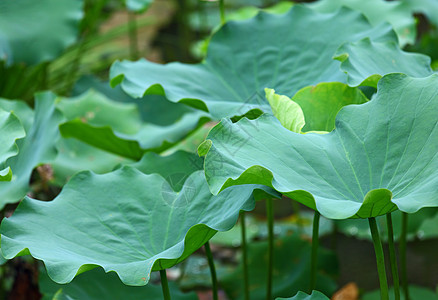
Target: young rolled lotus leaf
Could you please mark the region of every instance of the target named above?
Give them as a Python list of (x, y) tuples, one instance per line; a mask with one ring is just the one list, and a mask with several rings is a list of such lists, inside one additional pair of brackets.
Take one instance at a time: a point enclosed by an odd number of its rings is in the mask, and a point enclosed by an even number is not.
[[(83, 273), (79, 275), (70, 283), (66, 285), (57, 284), (52, 281), (43, 270), (39, 272), (39, 288), (45, 300), (66, 300), (70, 299), (91, 300), (100, 300), (104, 299), (121, 300), (156, 299), (162, 299), (162, 290), (161, 286), (152, 283), (142, 287), (135, 287), (127, 286), (122, 283), (114, 272), (106, 273), (99, 267), (88, 272)], [(197, 294), (193, 292), (187, 293), (181, 292), (175, 282), (169, 282), (171, 298), (175, 300), (198, 300)]]
[(309, 6), (317, 11), (326, 13), (335, 11), (342, 7), (347, 7), (359, 11), (364, 14), (371, 23), (371, 24), (376, 25), (386, 22), (390, 23), (393, 27), (398, 37), (401, 48), (407, 44), (412, 44), (415, 42), (416, 34), (416, 21), (411, 11), (407, 10), (405, 5), (400, 1), (394, 1), (390, 2), (382, 0), (371, 0), (367, 1), (355, 0), (322, 0), (309, 4)]
[[(185, 114), (182, 118), (173, 124), (166, 126), (160, 126), (153, 124), (143, 123), (134, 104), (120, 103), (113, 101), (98, 93), (94, 92), (88, 92), (74, 99), (65, 99), (58, 104), (60, 108), (67, 116), (68, 121), (60, 125), (60, 130), (63, 137), (73, 137), (95, 147), (109, 152), (118, 155), (132, 159), (139, 160), (146, 151), (151, 151), (160, 152), (172, 146), (183, 138), (195, 129), (209, 120), (207, 113), (197, 111)], [(121, 118), (114, 118), (113, 115), (119, 115)]]
[[(11, 167), (13, 174), (12, 180), (7, 182), (3, 181), (0, 182), (0, 191), (1, 195), (0, 202), (0, 208), (2, 208), (8, 203), (12, 203), (17, 202), (23, 198), (28, 191), (31, 174), (34, 168), (40, 164), (53, 160), (57, 153), (55, 147), (56, 140), (59, 136), (58, 125), (63, 119), (62, 114), (55, 107), (55, 102), (56, 96), (49, 92), (35, 94), (35, 109), (34, 114), (30, 114), (30, 109), (26, 106), (17, 110), (17, 114), (25, 116), (32, 116), (30, 122), (27, 120), (23, 121), (26, 132), (26, 137), (16, 142), (19, 149), (18, 155), (11, 157), (6, 161), (6, 165)], [(15, 104), (16, 108), (23, 105)], [(0, 105), (7, 104), (2, 101)]]
[(341, 44), (356, 41), (366, 37), (379, 41), (397, 41), (396, 36), (388, 24), (373, 28), (361, 13), (344, 8), (334, 13), (322, 14), (300, 5), (294, 5), (287, 13), (279, 15), (262, 12), (252, 19), (239, 22), (228, 22), (212, 36), (209, 46), (207, 58), (204, 62), (194, 65), (175, 63), (161, 65), (144, 60), (140, 60), (136, 62), (118, 61), (113, 64), (110, 73), (112, 86), (120, 84), (127, 93), (137, 98), (147, 94), (165, 95), (170, 101), (186, 103), (196, 108), (210, 111), (214, 118), (240, 116), (254, 109), (270, 112), (270, 108), (264, 96), (264, 88), (268, 87), (273, 88), (280, 94), (291, 97), (301, 88), (322, 82), (338, 81), (346, 83), (346, 75), (339, 70), (339, 62), (331, 58)]
[[(0, 6), (0, 49), (7, 47), (11, 50), (9, 52), (12, 57), (6, 57), (6, 61), (10, 63), (18, 63), (22, 62), (27, 64), (32, 65), (51, 60), (58, 56), (63, 50), (75, 42), (77, 38), (79, 23), (83, 16), (82, 8), (83, 4), (83, 0), (43, 0), (39, 1), (27, 0), (18, 0), (14, 1), (1, 1)], [(0, 54), (0, 59), (4, 58)]]
[(312, 291), (312, 293), (310, 295), (300, 291), (294, 296), (289, 298), (276, 298), (276, 300), (329, 300), (329, 298), (322, 293), (318, 291)]
[(10, 181), (12, 178), (12, 172), (8, 164), (6, 163), (7, 159), (17, 154), (18, 152), (18, 148), (15, 140), (25, 137), (25, 132), (19, 120), (13, 112), (9, 112), (4, 110), (0, 108), (0, 162), (0, 181)]
[(383, 75), (391, 73), (403, 73), (412, 77), (427, 77), (433, 73), (430, 65), (431, 61), (430, 57), (422, 54), (405, 52), (400, 49), (396, 43), (392, 42), (381, 43), (371, 41), (368, 37), (360, 41), (352, 43), (346, 43), (340, 47), (333, 58), (341, 61), (341, 69), (348, 75), (347, 84), (354, 86), (363, 85), (377, 87), (377, 83)]
[(234, 124), (225, 119), (209, 133), (209, 150), (205, 162), (205, 171), (207, 180), (213, 193), (217, 193), (228, 186), (245, 183), (255, 183), (270, 186), (281, 193), (319, 211), (322, 215), (333, 219), (356, 218), (370, 218), (388, 213), (398, 208), (404, 212), (413, 213), (424, 207), (438, 207), (438, 197), (436, 187), (438, 183), (438, 159), (436, 155), (438, 144), (437, 116), (438, 106), (438, 75), (433, 75), (426, 78), (416, 79), (400, 74), (390, 74), (381, 79), (375, 99), (362, 105), (353, 105), (345, 107), (338, 113), (336, 120), (336, 129), (328, 134), (322, 135), (309, 133), (305, 135), (294, 133), (286, 129), (271, 115), (264, 115), (253, 121), (244, 119)]
[(255, 189), (267, 189), (257, 185), (247, 185), (243, 187), (235, 187), (225, 190), (218, 196), (211, 195), (202, 171), (198, 171), (189, 176), (180, 192), (174, 192), (164, 178), (156, 174), (146, 175), (131, 167), (126, 166), (111, 173), (98, 175), (86, 171), (73, 176), (63, 189), (59, 196), (51, 202), (44, 202), (27, 198), (22, 201), (12, 217), (3, 220), (1, 227), (1, 250), (4, 256), (9, 259), (18, 255), (30, 254), (45, 263), (49, 276), (58, 283), (69, 283), (77, 274), (101, 265), (107, 272), (115, 271), (126, 285), (140, 286), (148, 283), (151, 271), (165, 269), (177, 264), (203, 245), (218, 231), (226, 231), (233, 227), (237, 220), (240, 210), (253, 210), (255, 203), (252, 194)]

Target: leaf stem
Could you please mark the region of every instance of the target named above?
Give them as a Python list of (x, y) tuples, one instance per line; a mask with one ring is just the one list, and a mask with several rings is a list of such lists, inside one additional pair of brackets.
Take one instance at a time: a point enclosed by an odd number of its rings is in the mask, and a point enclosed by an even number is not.
[(404, 212), (402, 212), (402, 227), (401, 234), (399, 242), (400, 260), (401, 282), (405, 300), (409, 300), (410, 298), (408, 285), (407, 278), (407, 255), (406, 257), (407, 249), (407, 236), (408, 218), (408, 214)]
[(273, 265), (273, 257), (274, 235), (274, 224), (273, 207), (272, 198), (268, 198), (266, 201), (266, 210), (268, 222), (268, 274), (267, 283), (266, 298), (267, 300), (271, 300), (272, 299), (272, 295)]
[(395, 300), (400, 300), (400, 294), (399, 277), (398, 273), (397, 260), (394, 243), (393, 230), (393, 226), (391, 213), (387, 213), (386, 216), (388, 232), (388, 239), (389, 253), (391, 269), (394, 291)]
[(317, 267), (317, 259), (319, 243), (319, 229), (320, 213), (316, 211), (315, 211), (314, 215), (313, 224), (312, 241), (311, 262), (311, 272), (310, 285), (310, 289), (309, 294), (314, 290), (316, 289)]
[(377, 269), (379, 278), (381, 299), (384, 300), (389, 300), (388, 286), (387, 281), (386, 273), (385, 269), (384, 256), (382, 245), (380, 238), (375, 218), (372, 217), (368, 219), (374, 246), (377, 264)]
[(129, 44), (130, 56), (131, 60), (137, 60), (139, 56), (138, 41), (138, 28), (135, 13), (131, 12), (128, 12), (129, 35)]
[(214, 261), (210, 246), (208, 240), (204, 245), (210, 269), (212, 282), (213, 294), (213, 300), (218, 300), (218, 292), (217, 277), (215, 268)]
[(246, 224), (245, 211), (241, 211), (240, 215), (241, 229), (241, 247), (243, 263), (244, 281), (244, 298), (245, 300), (249, 300), (249, 278), (248, 265), (248, 261), (246, 237)]
[(221, 21), (221, 25), (224, 25), (226, 21), (225, 16), (225, 9), (224, 0), (219, 0), (220, 17)]
[(164, 300), (171, 300), (170, 294), (167, 277), (166, 270), (164, 269), (165, 270), (160, 270), (161, 283), (162, 287), (163, 294)]

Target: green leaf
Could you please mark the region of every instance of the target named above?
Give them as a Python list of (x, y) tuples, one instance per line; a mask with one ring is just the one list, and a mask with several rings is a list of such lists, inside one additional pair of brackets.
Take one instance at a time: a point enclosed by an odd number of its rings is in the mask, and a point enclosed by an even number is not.
[(173, 190), (180, 191), (189, 175), (194, 172), (203, 169), (203, 159), (192, 153), (182, 151), (178, 151), (168, 156), (160, 156), (154, 153), (146, 153), (139, 162), (130, 165), (146, 174), (150, 174), (155, 173), (159, 174), (167, 180)]
[[(93, 76), (84, 76), (77, 82), (72, 93), (78, 96), (85, 93), (90, 89), (95, 90), (101, 94), (114, 101), (125, 103), (134, 103), (137, 107), (140, 113), (141, 118), (144, 122), (162, 126), (170, 125), (174, 123), (187, 113), (193, 112), (194, 110), (186, 105), (171, 102), (162, 96), (154, 95), (147, 95), (140, 99), (135, 99), (126, 94), (119, 86), (111, 88), (107, 81), (101, 81), (97, 78)], [(165, 114), (161, 113), (165, 111)]]
[(63, 186), (71, 177), (71, 176), (80, 171), (89, 170), (99, 174), (106, 173), (114, 170), (116, 166), (121, 164), (132, 163), (132, 161), (123, 157), (115, 155), (86, 144), (75, 139), (61, 138), (56, 143), (56, 149), (58, 153), (55, 159), (49, 162), (53, 170), (54, 176), (54, 181), (50, 183), (60, 186)]
[(306, 124), (303, 129), (304, 132), (317, 131), (332, 131), (335, 127), (335, 118), (340, 109), (346, 105), (355, 104), (362, 104), (368, 101), (365, 95), (357, 88), (352, 88), (345, 84), (337, 82), (333, 82), (329, 83), (321, 83), (315, 86), (305, 87), (297, 92), (292, 99), (295, 103), (299, 104), (304, 113)]
[(11, 171), (9, 167), (10, 164), (6, 162), (10, 157), (17, 155), (18, 151), (16, 140), (25, 137), (25, 132), (19, 120), (13, 112), (10, 112), (3, 110), (0, 105), (0, 167), (1, 171), (0, 176), (0, 181), (10, 181)]
[(407, 44), (414, 44), (416, 36), (416, 20), (410, 11), (406, 10), (405, 6), (402, 2), (398, 1), (370, 0), (366, 1), (356, 0), (323, 0), (310, 4), (310, 7), (318, 11), (327, 13), (336, 11), (342, 7), (347, 7), (359, 11), (365, 15), (372, 25), (378, 25), (384, 22), (390, 23), (394, 28), (399, 40), (400, 46), (404, 46)]
[[(111, 153), (135, 160), (139, 160), (146, 151), (150, 151), (161, 152), (171, 147), (204, 123), (210, 119), (206, 113), (196, 111), (185, 114), (177, 121), (173, 124), (166, 126), (161, 126), (142, 122), (139, 115), (136, 107), (132, 104), (115, 102), (96, 92), (88, 92), (74, 99), (65, 99), (58, 104), (61, 110), (66, 114), (68, 121), (60, 125), (61, 134), (66, 138), (75, 138), (88, 144)], [(113, 118), (116, 114), (119, 118)]]
[(309, 295), (303, 292), (299, 291), (295, 296), (288, 298), (276, 298), (276, 300), (329, 300), (329, 298), (320, 292), (318, 291), (312, 291), (312, 293), (313, 294)]
[[(0, 184), (1, 197), (0, 202), (0, 208), (4, 207), (4, 204), (17, 202), (25, 196), (29, 189), (29, 185), (31, 174), (34, 168), (40, 164), (53, 160), (57, 153), (55, 148), (55, 144), (59, 136), (58, 125), (62, 120), (62, 114), (55, 107), (55, 102), (56, 96), (49, 92), (35, 94), (35, 111), (32, 125), (26, 129), (26, 137), (17, 142), (19, 150), (18, 155), (10, 158), (6, 161), (6, 165), (10, 166), (13, 172), (12, 180), (7, 182), (1, 181)], [(26, 109), (22, 109), (19, 114), (27, 115), (30, 112)]]
[(289, 12), (279, 15), (262, 12), (252, 19), (239, 22), (229, 22), (213, 35), (211, 39), (206, 60), (197, 65), (176, 63), (161, 65), (147, 61), (143, 59), (136, 62), (118, 61), (112, 65), (110, 73), (112, 87), (119, 83), (127, 93), (136, 98), (149, 94), (165, 95), (171, 101), (184, 103), (196, 108), (210, 111), (213, 118), (240, 116), (253, 109), (259, 109), (270, 113), (270, 108), (264, 96), (264, 87), (274, 88), (279, 94), (291, 97), (301, 88), (323, 82), (337, 81), (346, 83), (346, 75), (339, 70), (340, 62), (331, 59), (337, 48), (343, 43), (357, 41), (366, 37), (381, 41), (396, 40), (396, 36), (389, 26), (372, 27), (364, 17), (357, 12), (345, 8), (331, 14), (321, 14), (301, 5), (294, 5)]
[(78, 33), (78, 29), (79, 23), (83, 16), (82, 8), (83, 4), (83, 0), (41, 0), (37, 1), (29, 0), (5, 0), (0, 3), (0, 37), (0, 48), (9, 47), (11, 56), (6, 58), (8, 62), (18, 63), (22, 62), (31, 65), (37, 64), (46, 61), (52, 60), (59, 55), (65, 49), (76, 41)]
[(300, 133), (305, 124), (304, 114), (299, 104), (293, 101), (287, 96), (275, 94), (275, 90), (266, 88), (265, 88), (266, 97), (271, 107), (272, 111), (274, 115), (280, 122), (285, 128), (293, 132)]
[(436, 115), (438, 108), (438, 76), (434, 75), (427, 78), (416, 79), (399, 74), (392, 74), (384, 77), (380, 80), (377, 93), (373, 100), (364, 104), (344, 107), (336, 117), (336, 130), (326, 135), (310, 134), (302, 135), (291, 132), (283, 127), (273, 116), (265, 115), (253, 121), (243, 119), (235, 124), (225, 119), (211, 131), (208, 138), (213, 142), (205, 161), (205, 172), (211, 190), (215, 193), (231, 185), (253, 183), (267, 185), (332, 219), (376, 217), (398, 209), (411, 214), (424, 207), (438, 207), (438, 193), (435, 188), (438, 183), (438, 158), (435, 153), (438, 146), (438, 135)]
[[(293, 235), (284, 237), (275, 240), (274, 245), (273, 282), (272, 293), (273, 297), (286, 297), (297, 292), (308, 284), (310, 276), (310, 267), (311, 243), (307, 240), (301, 239), (298, 233)], [(268, 241), (261, 242), (248, 243), (248, 259), (250, 295), (250, 300), (259, 300), (266, 299), (266, 280), (268, 264), (267, 263), (268, 255), (267, 257)], [(336, 289), (336, 283), (332, 278), (337, 272), (337, 262), (335, 254), (321, 247), (318, 256), (317, 289), (328, 294), (332, 294)], [(221, 285), (227, 293), (230, 299), (244, 299), (243, 282), (243, 266), (241, 262), (235, 269), (233, 273), (220, 278)]]
[(253, 210), (255, 203), (252, 194), (254, 189), (264, 187), (252, 185), (227, 189), (218, 196), (212, 196), (209, 190), (202, 171), (195, 172), (186, 180), (181, 192), (174, 192), (166, 180), (157, 174), (147, 175), (131, 167), (125, 167), (114, 172), (102, 175), (97, 175), (90, 172), (82, 172), (74, 176), (65, 186), (60, 195), (51, 202), (46, 202), (25, 198), (11, 217), (3, 220), (1, 227), (1, 250), (4, 256), (9, 259), (18, 255), (30, 254), (34, 257), (43, 261), (51, 278), (58, 283), (69, 283), (77, 274), (101, 265), (106, 272), (115, 271), (124, 284), (138, 286), (145, 285), (149, 280), (151, 271), (169, 268), (183, 260), (200, 247), (218, 231), (226, 231), (233, 227), (237, 220), (240, 210)]
[(422, 54), (405, 52), (400, 49), (396, 43), (392, 42), (380, 43), (371, 41), (367, 38), (355, 43), (347, 43), (341, 46), (337, 51), (334, 58), (342, 62), (340, 67), (348, 76), (347, 83), (353, 86), (364, 85), (376, 87), (379, 79), (384, 75), (391, 73), (402, 73), (414, 77), (426, 77), (432, 74), (433, 72), (430, 66), (431, 60), (428, 56)]
[[(55, 284), (47, 275), (44, 271), (39, 273), (39, 284), (40, 290), (43, 295), (45, 300), (70, 300), (74, 299), (87, 300), (100, 300), (104, 299), (121, 300), (136, 300), (145, 298), (152, 299), (161, 299), (163, 296), (161, 285), (152, 284), (142, 287), (133, 287), (127, 286), (122, 283), (114, 272), (106, 274), (100, 267), (79, 275), (70, 283), (66, 285)], [(169, 286), (171, 297), (176, 300), (198, 300), (196, 293), (182, 293), (174, 282), (170, 281)]]
[(403, 7), (409, 11), (411, 13), (421, 13), (427, 16), (429, 21), (436, 26), (438, 25), (438, 3), (434, 0), (401, 0), (402, 4), (403, 2)]

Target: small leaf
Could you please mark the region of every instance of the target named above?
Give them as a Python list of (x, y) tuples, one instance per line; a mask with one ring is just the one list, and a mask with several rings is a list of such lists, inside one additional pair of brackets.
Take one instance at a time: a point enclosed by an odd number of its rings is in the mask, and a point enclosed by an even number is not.
[(403, 73), (412, 77), (427, 77), (433, 73), (430, 65), (431, 61), (429, 57), (422, 54), (405, 52), (400, 49), (396, 43), (392, 42), (380, 43), (371, 41), (368, 37), (356, 43), (346, 43), (340, 47), (333, 58), (341, 61), (341, 68), (348, 76), (348, 84), (354, 86), (363, 85), (377, 87), (378, 80), (383, 76), (390, 73)]
[(12, 112), (8, 112), (0, 108), (0, 167), (5, 168), (0, 175), (7, 179), (11, 170), (9, 168), (10, 163), (5, 162), (7, 159), (17, 154), (18, 152), (18, 148), (15, 140), (25, 137), (25, 132), (18, 118)]
[(293, 132), (300, 133), (305, 124), (304, 114), (299, 104), (293, 101), (287, 96), (275, 94), (275, 90), (266, 88), (265, 88), (266, 97), (271, 107), (272, 111), (274, 115), (280, 122), (285, 128)]
[(11, 181), (12, 177), (12, 169), (11, 171), (10, 167), (8, 167), (2, 170), (0, 170), (0, 181)]
[(1, 225), (1, 252), (8, 259), (20, 255), (29, 254), (43, 261), (51, 278), (58, 283), (69, 283), (76, 275), (100, 265), (107, 271), (115, 271), (124, 284), (138, 286), (145, 285), (149, 280), (151, 271), (169, 268), (182, 261), (199, 248), (218, 231), (226, 231), (233, 227), (238, 218), (240, 210), (253, 210), (255, 203), (252, 194), (254, 189), (266, 189), (266, 187), (251, 185), (231, 188), (216, 196), (211, 195), (202, 171), (197, 171), (187, 178), (181, 191), (175, 192), (166, 180), (157, 174), (147, 175), (131, 167), (124, 167), (114, 172), (102, 175), (97, 175), (90, 172), (83, 172), (76, 175), (65, 185), (59, 196), (50, 202), (46, 202), (25, 198), (11, 217), (4, 219)]
[(329, 300), (329, 298), (322, 293), (318, 291), (312, 291), (312, 293), (313, 294), (309, 295), (301, 291), (299, 291), (295, 296), (288, 298), (276, 298), (276, 300)]

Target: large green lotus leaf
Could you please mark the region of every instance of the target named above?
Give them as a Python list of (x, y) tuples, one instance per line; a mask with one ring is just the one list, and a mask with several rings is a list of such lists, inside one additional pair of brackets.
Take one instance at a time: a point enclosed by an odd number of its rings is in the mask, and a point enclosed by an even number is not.
[[(141, 287), (137, 287), (127, 286), (121, 283), (114, 271), (107, 274), (99, 267), (88, 272), (83, 273), (79, 275), (70, 283), (66, 285), (55, 284), (47, 275), (44, 271), (39, 273), (39, 284), (40, 290), (43, 295), (43, 300), (100, 300), (104, 299), (121, 300), (156, 299), (161, 299), (163, 296), (161, 285), (151, 284)], [(174, 282), (169, 281), (169, 288), (172, 299), (179, 300), (198, 300), (196, 293), (182, 293)]]
[(6, 0), (0, 2), (0, 36), (2, 36), (0, 48), (9, 47), (12, 58), (7, 58), (8, 62), (18, 63), (23, 62), (30, 65), (37, 64), (41, 62), (51, 60), (58, 56), (64, 49), (74, 43), (77, 39), (79, 23), (83, 15), (82, 8), (83, 4), (83, 0), (42, 0), (38, 1), (28, 0)]
[[(28, 191), (31, 174), (34, 168), (40, 164), (53, 160), (57, 153), (55, 148), (55, 144), (59, 134), (58, 125), (63, 119), (62, 114), (55, 107), (56, 96), (49, 92), (35, 94), (35, 111), (32, 125), (26, 129), (26, 137), (16, 142), (20, 152), (6, 161), (6, 165), (10, 166), (13, 172), (12, 180), (8, 182), (0, 182), (0, 189), (1, 193), (0, 208), (2, 208), (5, 204), (17, 202), (23, 198)], [(24, 115), (30, 115), (26, 108), (19, 112)]]
[(337, 51), (334, 58), (342, 62), (341, 68), (348, 76), (347, 83), (353, 86), (364, 85), (376, 87), (379, 79), (384, 75), (391, 73), (402, 73), (414, 77), (426, 77), (432, 74), (431, 63), (431, 59), (427, 56), (422, 54), (405, 52), (400, 49), (396, 43), (392, 42), (381, 43), (372, 41), (367, 38), (355, 43), (347, 43), (341, 46)]
[(323, 0), (310, 4), (310, 7), (318, 11), (327, 13), (335, 11), (342, 7), (347, 7), (359, 11), (364, 14), (373, 25), (377, 25), (383, 22), (387, 22), (391, 24), (396, 32), (401, 46), (408, 44), (414, 44), (416, 36), (416, 20), (410, 11), (406, 10), (404, 5), (399, 1), (370, 0), (366, 1), (356, 0)]
[(278, 298), (275, 300), (329, 300), (329, 298), (320, 292), (318, 291), (312, 291), (312, 293), (310, 295), (300, 291), (294, 296), (289, 298)]
[(397, 40), (389, 25), (383, 25), (373, 28), (360, 13), (345, 8), (330, 14), (322, 14), (300, 5), (295, 5), (289, 12), (280, 15), (261, 12), (254, 18), (239, 22), (229, 22), (213, 35), (211, 39), (206, 60), (199, 64), (193, 65), (177, 63), (162, 65), (150, 62), (143, 59), (136, 62), (118, 61), (112, 65), (110, 73), (112, 86), (121, 84), (123, 89), (133, 97), (141, 97), (146, 94), (156, 94), (165, 95), (171, 101), (185, 103), (199, 109), (209, 110), (214, 118), (220, 118), (226, 116), (240, 116), (254, 109), (270, 112), (270, 108), (264, 96), (264, 87), (274, 88), (278, 94), (291, 97), (301, 88), (323, 82), (337, 81), (346, 83), (346, 75), (339, 70), (340, 62), (331, 59), (338, 47), (345, 42), (352, 42), (367, 37), (380, 41)]
[(168, 156), (161, 156), (155, 153), (150, 152), (145, 154), (140, 161), (139, 161), (130, 165), (146, 174), (150, 174), (155, 173), (159, 174), (167, 180), (173, 190), (180, 191), (189, 175), (194, 172), (203, 169), (203, 159), (196, 155), (196, 154), (183, 151), (177, 151)]
[(205, 173), (211, 189), (215, 194), (229, 185), (255, 183), (270, 186), (289, 197), (321, 212), (324, 216), (334, 219), (375, 217), (399, 209), (412, 214), (423, 207), (438, 207), (437, 183), (438, 159), (436, 155), (438, 144), (437, 116), (438, 106), (438, 76), (434, 75), (427, 78), (415, 79), (398, 73), (384, 76), (379, 83), (377, 94), (373, 100), (361, 105), (346, 106), (337, 114), (335, 131), (324, 135), (310, 133), (302, 135), (287, 130), (272, 116), (266, 114), (253, 121), (244, 118), (236, 124), (225, 119), (210, 132), (208, 142), (203, 143), (201, 154), (210, 147), (205, 162)]
[(78, 96), (89, 90), (91, 88), (97, 91), (112, 100), (125, 103), (132, 103), (136, 104), (140, 113), (141, 117), (144, 122), (151, 123), (156, 125), (165, 126), (170, 125), (177, 121), (185, 114), (193, 111), (193, 109), (185, 105), (169, 101), (165, 97), (157, 95), (147, 95), (140, 99), (132, 98), (123, 91), (120, 86), (111, 88), (107, 81), (101, 81), (97, 78), (93, 76), (85, 76), (79, 79), (74, 88), (72, 93)]
[(102, 150), (131, 159), (139, 160), (145, 151), (153, 151), (160, 152), (169, 148), (178, 142), (202, 124), (209, 120), (208, 114), (197, 111), (185, 114), (177, 121), (173, 124), (166, 126), (161, 126), (142, 122), (137, 109), (134, 104), (115, 102), (96, 92), (88, 92), (74, 99), (66, 99), (58, 104), (60, 108), (67, 117), (68, 121), (60, 125), (60, 131), (65, 138), (72, 137)]
[(62, 187), (71, 177), (71, 176), (80, 171), (89, 170), (99, 174), (110, 172), (114, 170), (120, 164), (132, 163), (132, 160), (104, 151), (75, 139), (61, 138), (56, 142), (56, 148), (58, 153), (55, 159), (49, 162), (53, 170), (53, 175), (54, 179), (51, 183)]
[[(0, 181), (10, 181), (12, 176), (11, 170), (6, 162), (7, 159), (13, 156), (17, 155), (18, 151), (16, 140), (25, 137), (25, 132), (20, 121), (17, 117), (13, 112), (9, 112), (0, 108), (0, 163)], [(4, 191), (0, 190), (0, 194)]]
[(93, 90), (90, 90), (74, 98), (63, 98), (61, 101), (57, 103), (57, 107), (62, 111), (67, 120), (79, 119), (85, 123), (90, 123), (96, 125), (110, 125), (115, 130), (121, 133), (128, 134), (135, 134), (141, 128), (141, 122), (139, 113), (135, 104), (121, 103), (110, 100), (102, 94)]
[[(296, 293), (309, 285), (311, 254), (311, 243), (307, 240), (301, 238), (298, 233), (275, 240), (274, 249), (273, 278), (273, 284), (272, 291), (273, 297), (287, 297)], [(268, 243), (266, 241), (248, 244), (248, 258), (250, 297), (251, 300), (259, 300), (266, 299), (266, 282), (268, 265), (267, 260)], [(337, 273), (337, 264), (336, 255), (327, 249), (321, 248), (318, 254), (318, 258), (317, 289), (329, 295), (333, 293), (337, 287), (333, 278)], [(243, 267), (241, 262), (235, 269), (233, 273), (219, 279), (222, 287), (227, 293), (230, 299), (244, 299), (243, 282)]]
[(139, 160), (146, 151), (161, 152), (172, 147), (210, 119), (206, 113), (202, 112), (192, 112), (184, 115), (180, 120), (173, 124), (168, 126), (161, 126), (143, 123), (137, 133), (133, 134), (124, 134), (116, 131), (109, 126), (96, 126), (88, 122), (77, 119), (66, 122), (60, 125), (60, 131), (64, 137), (72, 137), (98, 148), (130, 159)]
[(251, 210), (256, 205), (252, 195), (254, 189), (264, 187), (255, 185), (249, 185), (227, 189), (219, 196), (212, 196), (202, 171), (195, 172), (186, 180), (181, 192), (174, 192), (166, 180), (157, 174), (147, 175), (131, 167), (126, 166), (116, 171), (102, 175), (97, 175), (87, 171), (79, 173), (71, 178), (57, 198), (51, 202), (46, 202), (25, 198), (20, 204), (12, 217), (3, 220), (1, 227), (1, 250), (5, 258), (9, 259), (18, 255), (30, 254), (34, 257), (43, 261), (51, 278), (58, 283), (69, 283), (77, 274), (101, 265), (107, 272), (116, 271), (124, 284), (138, 286), (148, 284), (151, 270), (159, 270), (171, 267), (183, 260), (209, 240), (218, 231), (226, 231), (233, 227), (238, 218), (240, 210)]

